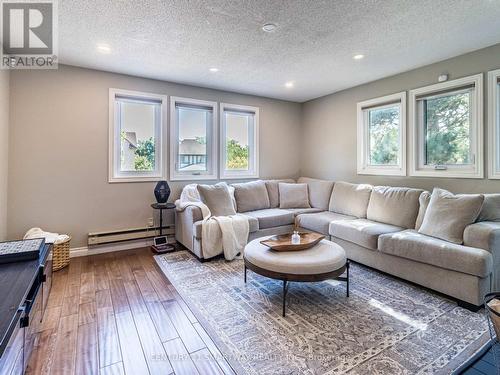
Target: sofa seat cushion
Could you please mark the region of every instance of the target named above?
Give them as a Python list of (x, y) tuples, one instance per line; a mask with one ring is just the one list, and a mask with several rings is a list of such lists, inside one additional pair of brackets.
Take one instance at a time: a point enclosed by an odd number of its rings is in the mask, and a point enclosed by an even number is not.
[[(193, 225), (193, 234), (197, 239), (201, 239), (202, 237), (202, 224), (203, 220), (202, 220), (195, 222)], [(259, 230), (259, 224), (258, 219), (249, 216), (248, 218), (249, 226), (249, 233), (251, 233), (255, 232)]]
[(456, 244), (443, 240), (421, 234), (414, 230), (406, 230), (398, 233), (388, 234), (380, 236), (379, 241), (379, 250), (384, 253), (436, 266), (442, 268), (469, 274), (480, 277), (485, 277), (489, 275), (492, 270), (492, 256), (487, 250), (480, 249)]
[(302, 214), (307, 214), (318, 213), (324, 211), (324, 210), (317, 208), (292, 208), (290, 209), (286, 209), (286, 211), (289, 211), (294, 213), (294, 217), (295, 216)]
[(331, 222), (341, 220), (352, 220), (357, 219), (353, 216), (344, 215), (327, 211), (316, 213), (307, 213), (299, 214), (296, 219), (297, 225), (305, 229), (320, 233), (327, 235), (329, 234), (329, 226)]
[(254, 218), (258, 220), (259, 225), (259, 229), (264, 229), (277, 227), (287, 225), (294, 224), (294, 213), (287, 210), (276, 208), (271, 209), (265, 209), (247, 212), (243, 213), (246, 215)]
[(329, 234), (333, 236), (356, 244), (369, 249), (377, 250), (378, 242), (378, 237), (383, 234), (398, 232), (404, 230), (404, 228), (388, 224), (373, 221), (365, 219), (358, 219), (355, 220), (332, 222), (329, 227)]

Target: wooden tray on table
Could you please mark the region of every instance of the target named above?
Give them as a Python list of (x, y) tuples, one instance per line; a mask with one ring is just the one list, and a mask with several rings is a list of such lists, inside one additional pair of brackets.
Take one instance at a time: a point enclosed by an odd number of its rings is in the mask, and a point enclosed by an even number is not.
[(291, 239), (292, 233), (280, 235), (273, 236), (265, 240), (260, 241), (260, 243), (276, 251), (295, 251), (308, 249), (314, 246), (320, 242), (325, 236), (321, 234), (313, 232), (298, 232), (301, 238), (299, 244), (292, 244)]

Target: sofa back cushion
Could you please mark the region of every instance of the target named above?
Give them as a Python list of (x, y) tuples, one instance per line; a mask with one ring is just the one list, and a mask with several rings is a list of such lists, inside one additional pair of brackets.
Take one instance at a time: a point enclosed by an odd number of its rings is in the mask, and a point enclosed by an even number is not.
[(415, 189), (399, 187), (375, 186), (372, 190), (367, 210), (367, 219), (406, 228), (414, 228), (419, 208), (419, 197), (423, 191), (419, 189)]
[(361, 184), (353, 184), (345, 182), (336, 182), (333, 187), (333, 188), (329, 204), (329, 211), (335, 212), (341, 214), (354, 216), (360, 218), (366, 218), (367, 208), (372, 188), (371, 185)]
[(280, 205), (279, 207), (284, 209), (289, 208), (310, 208), (308, 190), (308, 185), (300, 183), (285, 183), (279, 182), (279, 193)]
[(500, 221), (500, 194), (484, 194), (484, 199), (483, 206), (479, 215), (477, 221)]
[(419, 209), (418, 214), (415, 225), (415, 229), (418, 231), (419, 230), (421, 226), (430, 200), (431, 194), (427, 191), (423, 191), (420, 196), (419, 199)]
[(236, 213), (231, 195), (228, 186), (224, 183), (220, 183), (215, 185), (197, 185), (197, 189), (199, 193), (201, 201), (208, 207), (213, 217), (214, 216), (226, 216), (235, 215)]
[(455, 195), (445, 190), (435, 188), (432, 193), (421, 227), (417, 232), (458, 244), (463, 244), (463, 234), (466, 227), (475, 222), (481, 210), (485, 196), (479, 194)]
[(324, 210), (328, 210), (329, 203), (334, 183), (333, 181), (329, 181), (323, 180), (304, 177), (300, 177), (297, 182), (300, 183), (305, 183), (308, 185), (309, 201), (310, 205), (314, 208), (318, 208)]
[(274, 180), (266, 180), (265, 183), (268, 193), (271, 208), (278, 208), (280, 204), (279, 197), (279, 190), (278, 186), (279, 182), (292, 183), (296, 182), (292, 179), (278, 179)]
[(257, 210), (262, 209), (270, 208), (270, 203), (268, 194), (265, 182), (261, 180), (251, 182), (232, 184), (235, 189), (235, 197), (237, 205), (238, 212), (244, 212)]

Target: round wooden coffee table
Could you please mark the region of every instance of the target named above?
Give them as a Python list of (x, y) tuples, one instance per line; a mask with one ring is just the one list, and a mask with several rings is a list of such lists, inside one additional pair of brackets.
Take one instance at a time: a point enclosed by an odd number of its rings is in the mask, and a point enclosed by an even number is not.
[[(313, 247), (309, 249), (297, 251), (274, 251), (259, 242), (266, 238), (258, 238), (248, 243), (244, 251), (244, 278), (245, 284), (247, 279), (247, 268), (260, 275), (274, 279), (283, 280), (283, 316), (285, 316), (286, 298), (288, 286), (288, 282), (316, 282), (330, 279), (334, 279), (346, 282), (346, 294), (349, 298), (349, 262), (346, 257), (344, 249), (337, 244), (327, 240), (323, 240)], [(340, 276), (346, 272), (345, 277)]]

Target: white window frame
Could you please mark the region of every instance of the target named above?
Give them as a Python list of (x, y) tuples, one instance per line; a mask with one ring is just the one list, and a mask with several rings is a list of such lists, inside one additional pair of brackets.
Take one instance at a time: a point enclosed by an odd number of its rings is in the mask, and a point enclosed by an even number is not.
[[(216, 180), (218, 175), (217, 148), (217, 141), (218, 137), (217, 128), (217, 122), (218, 108), (216, 102), (180, 97), (170, 97), (170, 181), (179, 181)], [(207, 134), (207, 147), (211, 147), (207, 152), (207, 165), (210, 166), (208, 171), (204, 172), (181, 172), (177, 171), (176, 167), (179, 144), (178, 139), (178, 121), (176, 109), (176, 103), (194, 106), (207, 107), (212, 107), (212, 123), (210, 129), (206, 130), (212, 134)]]
[(489, 140), (488, 157), (489, 172), (488, 177), (490, 179), (500, 179), (500, 107), (499, 103), (500, 97), (500, 91), (498, 81), (500, 78), (500, 69), (488, 72), (488, 136)]
[[(409, 145), (410, 151), (409, 155), (410, 161), (410, 176), (416, 176), (450, 178), (484, 178), (483, 150), (483, 73), (474, 75), (436, 84), (412, 90), (410, 90), (409, 95), (410, 109), (409, 114), (410, 136)], [(446, 166), (446, 169), (437, 169), (431, 166), (425, 166), (423, 161), (424, 155), (424, 147), (423, 130), (419, 128), (417, 97), (421, 96), (435, 94), (436, 96), (470, 85), (474, 85), (474, 90), (471, 102), (471, 115), (472, 119), (471, 128), (471, 144), (474, 156), (474, 163), (472, 167), (462, 166)]]
[[(257, 107), (233, 104), (225, 103), (220, 103), (220, 155), (219, 159), (220, 173), (220, 178), (224, 179), (259, 178), (259, 108)], [(253, 147), (249, 147), (249, 171), (227, 171), (225, 167), (226, 165), (226, 144), (225, 140), (226, 136), (226, 126), (224, 114), (226, 110), (229, 111), (249, 113), (254, 113), (254, 122), (252, 138), (253, 138)]]
[[(133, 182), (147, 182), (165, 179), (164, 157), (163, 146), (167, 142), (164, 138), (164, 130), (168, 97), (163, 95), (133, 91), (113, 88), (109, 88), (109, 119), (108, 148), (109, 152), (108, 163), (108, 183)], [(121, 158), (117, 156), (121, 149), (120, 122), (116, 99), (117, 96), (130, 98), (132, 100), (152, 100), (161, 102), (160, 109), (156, 116), (155, 133), (155, 163), (156, 167), (155, 171), (150, 172), (146, 171), (140, 171), (120, 172), (120, 164)]]
[[(360, 102), (357, 105), (357, 173), (361, 175), (373, 175), (406, 176), (406, 91), (393, 94)], [(382, 109), (397, 106), (399, 107), (400, 114), (399, 149), (398, 155), (399, 165), (372, 165), (369, 163), (370, 157), (369, 111), (373, 109)]]

